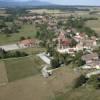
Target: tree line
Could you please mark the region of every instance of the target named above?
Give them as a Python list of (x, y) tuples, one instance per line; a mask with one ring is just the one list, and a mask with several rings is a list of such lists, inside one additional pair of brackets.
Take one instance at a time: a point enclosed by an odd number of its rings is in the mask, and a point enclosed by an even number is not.
[(0, 48), (0, 59), (12, 58), (17, 57), (21, 57), (28, 56), (28, 54), (24, 52), (16, 51), (5, 51), (4, 49)]

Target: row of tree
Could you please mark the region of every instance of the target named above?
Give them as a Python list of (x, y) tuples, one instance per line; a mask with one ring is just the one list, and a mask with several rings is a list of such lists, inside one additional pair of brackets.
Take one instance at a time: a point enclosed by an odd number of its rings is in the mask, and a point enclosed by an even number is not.
[(75, 81), (73, 88), (78, 88), (84, 85), (85, 86), (89, 86), (87, 85), (91, 86), (96, 89), (100, 89), (100, 76), (98, 75), (94, 75), (89, 78), (86, 78), (85, 75), (80, 75)]
[(0, 21), (0, 33), (4, 34), (9, 35), (9, 34), (18, 33), (20, 28), (21, 28), (21, 26), (13, 22), (11, 25), (7, 25), (6, 22), (2, 21)]
[(70, 54), (61, 54), (58, 52), (54, 50), (53, 49), (52, 47), (50, 50), (49, 48), (49, 52), (48, 50), (50, 56), (54, 57), (53, 58), (52, 60), (51, 58), (51, 66), (54, 68), (60, 67), (62, 64), (67, 65), (71, 63), (74, 65), (79, 67), (80, 66), (84, 65), (86, 62), (81, 59), (80, 59), (83, 54), (83, 52), (82, 51), (78, 52), (75, 53), (75, 56), (71, 56)]
[(21, 57), (28, 56), (28, 54), (24, 52), (16, 51), (11, 51), (13, 52), (9, 51), (6, 51), (0, 48), (0, 59), (3, 59), (16, 57)]

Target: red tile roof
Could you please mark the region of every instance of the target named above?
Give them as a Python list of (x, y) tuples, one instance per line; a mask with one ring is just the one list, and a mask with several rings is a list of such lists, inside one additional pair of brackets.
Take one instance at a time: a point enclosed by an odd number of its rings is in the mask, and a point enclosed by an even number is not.
[(33, 44), (34, 41), (31, 39), (28, 39), (20, 41), (20, 44), (28, 45)]

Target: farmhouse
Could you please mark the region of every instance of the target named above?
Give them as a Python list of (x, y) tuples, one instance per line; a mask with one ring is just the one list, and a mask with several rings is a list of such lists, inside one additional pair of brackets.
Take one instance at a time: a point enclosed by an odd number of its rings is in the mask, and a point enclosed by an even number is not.
[(19, 41), (18, 44), (20, 48), (25, 48), (37, 46), (39, 45), (39, 41), (35, 39), (24, 39), (26, 40)]

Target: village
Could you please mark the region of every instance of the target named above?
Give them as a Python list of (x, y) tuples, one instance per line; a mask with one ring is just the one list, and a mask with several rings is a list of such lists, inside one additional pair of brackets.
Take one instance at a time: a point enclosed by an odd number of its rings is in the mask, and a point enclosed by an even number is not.
[[(5, 92), (9, 96), (14, 100), (18, 100), (13, 97), (13, 95), (18, 96), (19, 99), (20, 100), (49, 100), (48, 98), (51, 96), (50, 100), (60, 100), (58, 97), (68, 93), (65, 97), (69, 95), (73, 98), (67, 100), (75, 100), (71, 94), (75, 92), (72, 91), (77, 91), (77, 93), (84, 91), (85, 94), (95, 91), (99, 91), (100, 87), (100, 36), (97, 27), (97, 31), (93, 28), (87, 25), (87, 23), (93, 21), (99, 24), (99, 18), (94, 15), (91, 15), (89, 11), (76, 11), (53, 10), (43, 9), (29, 9), (24, 11), (24, 13), (19, 14), (19, 10), (15, 16), (7, 15), (13, 18), (5, 17), (0, 25), (0, 82), (0, 96), (0, 100), (8, 100), (4, 98)], [(75, 94), (76, 97), (79, 94)], [(13, 94), (11, 97), (10, 93)], [(30, 99), (28, 98), (33, 97)], [(8, 91), (11, 90), (11, 92)], [(8, 10), (10, 13), (9, 9)], [(57, 99), (56, 98), (57, 95)]]
[[(56, 44), (56, 47), (53, 47), (56, 51), (57, 52), (61, 54), (67, 54), (73, 57), (75, 56), (75, 54), (81, 51), (82, 51), (83, 55), (81, 56), (80, 57), (81, 60), (85, 62), (84, 63), (82, 66), (76, 66), (86, 70), (91, 69), (95, 69), (99, 70), (100, 68), (100, 58), (98, 53), (96, 52), (95, 51), (96, 48), (99, 48), (100, 44), (99, 43), (99, 38), (98, 38), (94, 35), (89, 36), (84, 32), (80, 32), (78, 31), (74, 28), (70, 28), (64, 29), (64, 25), (66, 25), (66, 16), (56, 16), (56, 17), (49, 15), (51, 16), (44, 14), (46, 15), (39, 14), (34, 16), (29, 14), (29, 15), (17, 18), (24, 23), (33, 23), (38, 27), (42, 27), (39, 25), (43, 24), (41, 25), (47, 24), (46, 28), (47, 28), (48, 31), (51, 31), (55, 33), (55, 34), (52, 38), (51, 44), (48, 38), (47, 45), (50, 46), (52, 44)], [(40, 43), (44, 40), (39, 40), (38, 37), (33, 39), (33, 38), (30, 37), (26, 39), (23, 36), (22, 39), (16, 43), (11, 45), (9, 44), (1, 46), (0, 47), (6, 51), (17, 50), (25, 48), (33, 48), (40, 47)], [(45, 51), (45, 54), (49, 57), (49, 63), (46, 63), (50, 65), (51, 59), (49, 51), (47, 55)], [(48, 78), (48, 74), (49, 75), (47, 70), (46, 69), (47, 76)], [(53, 56), (52, 54), (52, 58), (53, 60)], [(45, 59), (41, 59), (44, 60), (45, 63)], [(77, 19), (77, 18), (78, 17), (74, 18)], [(62, 28), (61, 26), (62, 24)], [(44, 77), (46, 77), (45, 75)], [(38, 36), (38, 33), (37, 34)], [(48, 61), (48, 58), (47, 59)]]

